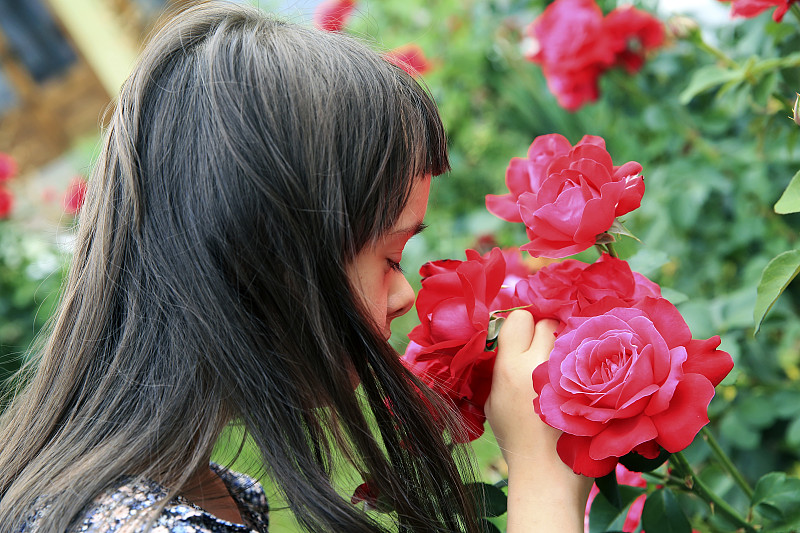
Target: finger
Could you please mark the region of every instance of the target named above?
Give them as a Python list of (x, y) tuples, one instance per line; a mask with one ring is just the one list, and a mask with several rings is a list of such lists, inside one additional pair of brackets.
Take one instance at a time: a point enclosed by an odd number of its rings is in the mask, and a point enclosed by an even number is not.
[(503, 324), (498, 337), (498, 357), (502, 357), (502, 354), (517, 354), (530, 350), (533, 339), (535, 327), (533, 317), (529, 312), (522, 310), (516, 310), (509, 314), (507, 318)]
[(553, 348), (555, 339), (555, 332), (560, 322), (550, 319), (544, 319), (536, 322), (535, 325), (534, 336), (531, 344), (530, 351), (538, 362), (542, 362), (547, 360)]

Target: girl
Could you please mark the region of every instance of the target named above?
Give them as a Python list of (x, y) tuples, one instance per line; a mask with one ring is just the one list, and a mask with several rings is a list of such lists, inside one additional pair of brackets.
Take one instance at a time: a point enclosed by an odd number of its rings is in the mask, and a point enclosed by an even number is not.
[[(478, 531), (473, 502), (460, 481), (465, 462), (452, 456), (440, 426), (456, 431), (451, 412), (407, 371), (387, 342), (390, 322), (410, 309), (415, 295), (398, 268), (404, 245), (422, 226), (431, 178), (448, 170), (445, 135), (432, 99), (411, 77), (350, 38), (283, 23), (243, 5), (206, 3), (183, 12), (156, 33), (121, 92), (81, 216), (79, 238), (60, 309), (47, 342), (0, 421), (0, 531), (266, 531), (264, 494), (255, 482), (208, 462), (215, 442), (229, 423), (241, 424), (257, 446), (267, 473), (275, 480), (301, 525), (314, 532), (371, 532), (385, 529), (338, 494), (331, 481), (334, 457), (344, 457), (397, 509), (395, 529), (406, 531)], [(513, 313), (504, 329), (487, 414), (510, 466), (509, 531), (579, 531), (590, 482), (572, 474), (555, 456), (555, 434), (532, 414), (531, 371), (552, 347), (552, 326)]]

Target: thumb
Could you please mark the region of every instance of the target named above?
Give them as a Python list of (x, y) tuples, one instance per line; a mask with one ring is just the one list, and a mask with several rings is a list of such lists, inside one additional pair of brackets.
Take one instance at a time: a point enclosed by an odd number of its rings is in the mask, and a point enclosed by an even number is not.
[(530, 313), (524, 310), (515, 310), (509, 314), (507, 318), (503, 324), (498, 337), (498, 352), (497, 357), (498, 361), (525, 352), (530, 349), (532, 343), (534, 338), (535, 325), (533, 317)]

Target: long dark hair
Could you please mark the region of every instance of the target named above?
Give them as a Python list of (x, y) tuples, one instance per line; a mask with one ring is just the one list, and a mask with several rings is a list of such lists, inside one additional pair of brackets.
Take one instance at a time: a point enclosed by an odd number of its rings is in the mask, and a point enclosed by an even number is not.
[[(402, 367), (396, 354), (364, 316), (362, 305), (349, 285), (345, 268), (354, 255), (394, 224), (416, 179), (448, 170), (444, 130), (432, 99), (410, 76), (351, 38), (284, 23), (247, 6), (207, 3), (181, 13), (155, 34), (120, 94), (80, 219), (78, 242), (61, 306), (47, 341), (0, 422), (0, 532), (15, 531), (42, 500), (49, 506), (39, 525), (45, 531), (63, 531), (76, 522), (82, 508), (125, 475), (156, 479), (177, 495), (208, 456), (222, 429), (232, 421), (240, 422), (259, 449), (267, 472), (277, 483), (300, 523), (310, 531), (380, 531), (383, 527), (341, 497), (331, 482), (332, 457), (343, 456), (371, 479), (397, 510), (397, 528), (415, 531), (477, 531), (472, 506), (439, 425), (450, 414)], [(353, 391), (354, 371), (363, 385), (362, 401)]]

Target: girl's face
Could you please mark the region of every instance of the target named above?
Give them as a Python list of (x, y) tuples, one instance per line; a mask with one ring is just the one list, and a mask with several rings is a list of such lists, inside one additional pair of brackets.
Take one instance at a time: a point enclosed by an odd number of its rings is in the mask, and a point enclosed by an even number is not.
[(400, 268), (400, 263), (404, 248), (409, 239), (424, 229), (423, 220), (426, 212), (432, 177), (428, 176), (417, 181), (411, 190), (408, 201), (393, 227), (378, 239), (376, 243), (366, 246), (347, 267), (348, 277), (360, 295), (375, 325), (388, 341), (391, 334), (390, 324), (393, 319), (404, 314), (410, 310), (414, 302), (415, 294)]

